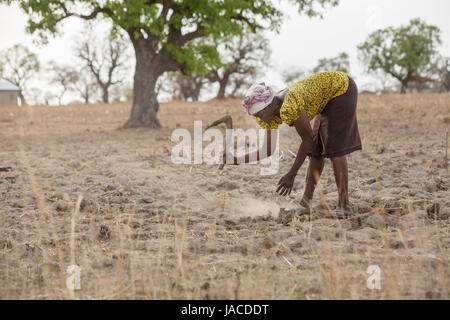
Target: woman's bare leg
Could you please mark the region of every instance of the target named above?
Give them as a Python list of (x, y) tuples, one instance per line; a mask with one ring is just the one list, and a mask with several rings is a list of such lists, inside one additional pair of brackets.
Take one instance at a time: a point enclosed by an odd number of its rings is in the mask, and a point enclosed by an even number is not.
[(316, 177), (319, 178), (323, 170), (324, 164), (324, 156), (318, 157), (312, 157), (311, 155), (309, 162), (307, 173), (305, 180), (305, 186), (303, 196), (301, 202), (301, 206), (307, 207), (309, 204), (313, 196), (316, 184), (317, 184)]
[(338, 157), (331, 158), (332, 165), (334, 173), (336, 183), (338, 190), (339, 198), (338, 207), (344, 210), (345, 214), (353, 214), (349, 201), (348, 194), (348, 168), (346, 156), (342, 156)]

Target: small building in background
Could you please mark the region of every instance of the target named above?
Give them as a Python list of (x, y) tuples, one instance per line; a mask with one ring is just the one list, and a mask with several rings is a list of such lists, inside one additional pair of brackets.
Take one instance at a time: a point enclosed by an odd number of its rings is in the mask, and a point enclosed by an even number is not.
[(21, 105), (20, 101), (19, 96), (21, 89), (15, 85), (9, 82), (0, 81), (0, 106), (19, 106)]

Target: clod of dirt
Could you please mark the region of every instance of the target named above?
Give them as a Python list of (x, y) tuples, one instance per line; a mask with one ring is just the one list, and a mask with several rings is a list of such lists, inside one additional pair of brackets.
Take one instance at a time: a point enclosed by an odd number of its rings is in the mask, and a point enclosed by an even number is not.
[(295, 231), (296, 230), (283, 228), (279, 230), (273, 232), (273, 238), (279, 241), (282, 241), (286, 239), (296, 235), (298, 233)]
[(60, 212), (68, 211), (69, 207), (69, 205), (67, 201), (63, 200), (58, 200), (55, 204), (55, 209)]
[(321, 241), (324, 234), (322, 228), (315, 227), (310, 231), (309, 235), (310, 239), (312, 239), (316, 241)]
[(132, 219), (130, 219), (129, 223), (132, 228), (136, 229), (141, 228), (143, 224), (141, 220), (134, 218)]
[(94, 201), (89, 194), (84, 194), (80, 203), (80, 209), (81, 211), (90, 210), (94, 208), (95, 207), (95, 203)]
[(296, 235), (286, 239), (283, 243), (292, 250), (295, 251), (295, 249), (298, 249), (303, 247), (304, 243), (304, 239), (302, 236)]
[(74, 169), (79, 170), (82, 166), (82, 164), (80, 162), (76, 161), (70, 161), (72, 162), (68, 163), (68, 166)]
[(386, 150), (387, 149), (383, 146), (381, 146), (376, 149), (376, 154), (381, 154), (385, 152)]
[(211, 254), (214, 253), (223, 253), (225, 250), (224, 245), (222, 242), (215, 240), (208, 240), (205, 246), (206, 252)]
[(116, 187), (114, 185), (110, 184), (109, 184), (105, 186), (104, 189), (106, 191), (112, 191), (116, 189)]
[(216, 187), (221, 187), (221, 186), (227, 190), (232, 190), (240, 188), (238, 187), (240, 186), (236, 183), (228, 181), (228, 182), (223, 183), (225, 184), (219, 183), (221, 184)]
[(370, 235), (365, 229), (367, 228), (364, 228), (364, 229), (352, 231), (348, 231), (347, 234), (347, 239), (353, 242), (353, 243), (364, 244), (370, 240)]
[(394, 235), (393, 235), (389, 242), (390, 243), (390, 247), (395, 249), (412, 248), (416, 247), (416, 242), (414, 239), (414, 238), (401, 237), (400, 235), (396, 234)]
[(265, 236), (263, 240), (262, 245), (265, 247), (263, 248), (269, 249), (273, 247), (274, 245), (275, 247), (275, 242), (273, 238), (269, 236)]
[(371, 215), (365, 220), (365, 224), (370, 227), (374, 229), (382, 229), (384, 225), (384, 223), (383, 218), (378, 214), (376, 213)]
[(430, 192), (428, 193), (433, 193), (438, 191), (438, 187), (435, 181), (430, 181), (425, 184), (425, 191)]
[(140, 202), (145, 203), (152, 203), (156, 200), (151, 197), (144, 197), (140, 199)]
[(106, 267), (111, 267), (115, 265), (115, 260), (111, 258), (107, 257), (108, 258), (103, 259), (103, 266)]
[(56, 191), (54, 192), (53, 192), (49, 198), (51, 199), (58, 200), (70, 201), (70, 197), (69, 196), (66, 192)]

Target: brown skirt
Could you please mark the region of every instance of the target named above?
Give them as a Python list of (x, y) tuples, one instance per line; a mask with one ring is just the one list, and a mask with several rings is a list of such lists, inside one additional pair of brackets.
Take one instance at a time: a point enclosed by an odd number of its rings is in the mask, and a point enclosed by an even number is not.
[(317, 157), (322, 156), (330, 158), (343, 156), (357, 150), (361, 150), (362, 148), (357, 122), (356, 110), (358, 94), (358, 89), (354, 80), (349, 77), (349, 86), (346, 93), (329, 101), (321, 113), (315, 117), (313, 126), (314, 140), (313, 152), (308, 154)]

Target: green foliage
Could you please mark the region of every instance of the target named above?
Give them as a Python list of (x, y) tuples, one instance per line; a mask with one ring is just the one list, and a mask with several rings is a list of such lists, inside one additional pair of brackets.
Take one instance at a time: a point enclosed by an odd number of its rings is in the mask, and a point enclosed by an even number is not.
[[(129, 0), (125, 1), (109, 0), (62, 0), (0, 0), (0, 3), (9, 4), (15, 2), (29, 15), (27, 31), (37, 34), (45, 42), (48, 38), (61, 32), (60, 22), (70, 17), (76, 17), (87, 20), (106, 18), (112, 20), (114, 32), (121, 29), (127, 32), (133, 42), (142, 39), (152, 41), (155, 51), (167, 50), (176, 61), (186, 70), (204, 72), (204, 64), (209, 63), (218, 66), (218, 57), (213, 46), (199, 45), (191, 42), (199, 37), (217, 39), (245, 33), (248, 29), (254, 32), (266, 28), (278, 31), (282, 21), (282, 12), (270, 1), (226, 0), (191, 0), (187, 1), (173, 0)], [(299, 11), (309, 16), (321, 16), (324, 8), (337, 5), (338, 0), (290, 0), (298, 6)]]
[(312, 70), (313, 73), (317, 73), (325, 71), (340, 71), (344, 72), (348, 74), (350, 71), (350, 66), (349, 57), (347, 53), (343, 52), (341, 53), (335, 57), (329, 58), (323, 58), (319, 59), (317, 66)]
[(400, 81), (407, 81), (409, 77), (420, 74), (428, 69), (433, 58), (437, 52), (437, 46), (441, 43), (439, 27), (428, 24), (418, 18), (410, 21), (409, 25), (397, 27), (399, 28), (390, 27), (378, 30), (370, 34), (366, 41), (358, 46), (360, 57), (364, 64), (368, 72), (380, 70), (392, 76)]
[(168, 50), (177, 61), (183, 66), (182, 70), (184, 74), (191, 74), (195, 72), (205, 75), (209, 72), (208, 66), (221, 66), (220, 56), (218, 52), (215, 47), (207, 44), (202, 41), (192, 41), (182, 48), (178, 48), (173, 45), (169, 43), (167, 46)]
[(328, 7), (338, 6), (339, 0), (292, 0), (289, 2), (293, 3), (298, 6), (298, 11), (300, 14), (304, 13), (309, 16), (311, 17), (318, 16), (321, 18), (323, 17), (323, 11)]

